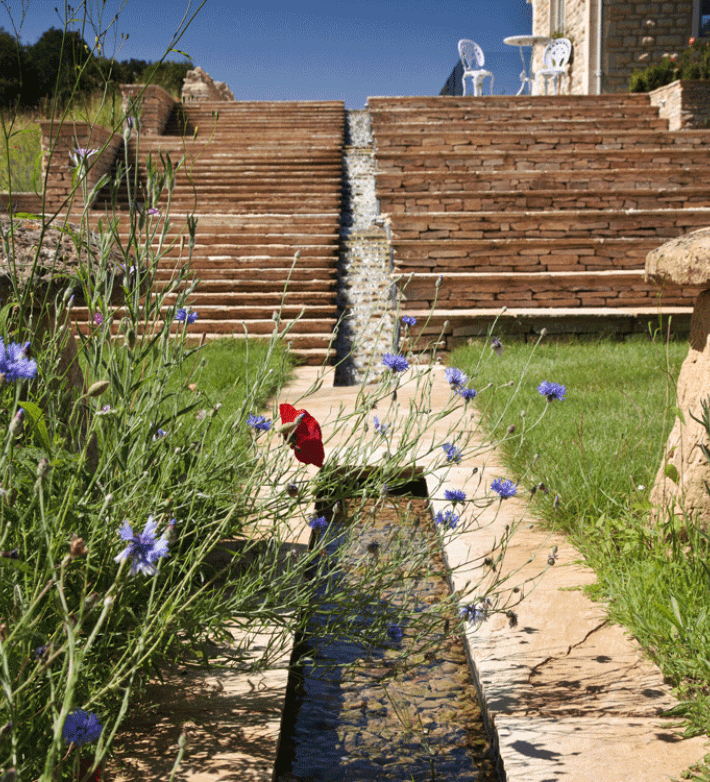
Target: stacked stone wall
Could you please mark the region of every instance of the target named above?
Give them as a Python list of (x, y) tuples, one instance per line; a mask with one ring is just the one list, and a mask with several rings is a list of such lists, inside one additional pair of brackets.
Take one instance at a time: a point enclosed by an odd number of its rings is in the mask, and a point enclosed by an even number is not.
[(142, 134), (151, 135), (162, 135), (176, 102), (175, 98), (163, 88), (157, 85), (120, 85), (123, 98), (123, 109), (126, 114), (134, 117), (134, 120), (140, 123), (140, 130)]
[(707, 129), (710, 125), (710, 82), (698, 80), (679, 80), (659, 88), (649, 93), (652, 105), (657, 106), (661, 117), (668, 120), (669, 130), (673, 131), (689, 129)]
[(96, 154), (88, 156), (86, 183), (89, 194), (97, 184), (100, 178), (111, 171), (117, 152), (123, 144), (123, 137), (103, 127), (83, 122), (65, 122), (60, 125), (49, 120), (41, 120), (41, 147), (43, 155), (43, 176), (50, 172), (46, 192), (46, 210), (63, 209), (72, 196), (74, 190), (76, 199), (83, 203), (82, 189), (77, 187), (75, 181), (76, 161), (72, 156), (75, 150), (80, 148), (97, 150)]

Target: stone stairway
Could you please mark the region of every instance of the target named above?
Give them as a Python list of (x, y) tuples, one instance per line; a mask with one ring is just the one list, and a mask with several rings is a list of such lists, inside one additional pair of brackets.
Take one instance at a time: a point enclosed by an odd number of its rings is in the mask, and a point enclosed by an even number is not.
[(497, 316), (496, 330), (532, 334), (543, 328), (569, 332), (646, 331), (648, 322), (658, 322), (659, 305), (677, 321), (688, 318), (696, 290), (661, 291), (643, 281), (644, 256), (669, 238), (710, 224), (710, 192), (699, 185), (710, 170), (710, 134), (706, 131), (669, 132), (646, 94), (591, 96), (538, 96), (531, 98), (370, 98), (368, 102), (376, 149), (377, 191), (382, 213), (390, 216), (396, 275), (400, 278), (401, 311), (427, 322), (422, 331), (430, 336), (444, 331), (448, 347), (463, 338), (485, 333)]
[[(337, 319), (335, 291), (339, 245), (343, 137), (345, 112), (342, 102), (204, 102), (187, 103), (172, 118), (162, 135), (131, 138), (129, 153), (136, 162), (141, 191), (136, 197), (146, 208), (157, 207), (162, 221), (168, 203), (165, 195), (154, 204), (145, 189), (148, 155), (160, 168), (160, 155), (169, 155), (173, 164), (180, 162), (170, 203), (171, 229), (168, 236), (174, 245), (161, 263), (158, 279), (167, 282), (186, 257), (180, 237), (186, 236), (185, 215), (194, 213), (198, 219), (191, 269), (200, 282), (188, 303), (200, 316), (188, 331), (193, 338), (224, 336), (268, 335), (274, 330), (273, 312), (281, 311), (283, 324), (302, 315), (289, 334), (292, 350), (306, 362), (321, 363), (327, 358)], [(96, 221), (104, 217), (109, 199), (97, 200), (91, 218)], [(77, 306), (75, 313), (79, 327), (86, 328), (91, 315)], [(128, 213), (128, 192), (124, 189), (118, 196), (117, 207)], [(122, 237), (128, 234), (127, 219), (118, 228)]]

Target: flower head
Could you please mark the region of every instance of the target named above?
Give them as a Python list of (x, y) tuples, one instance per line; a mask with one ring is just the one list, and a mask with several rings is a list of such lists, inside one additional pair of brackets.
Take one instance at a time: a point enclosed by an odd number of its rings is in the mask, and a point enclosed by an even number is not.
[(400, 642), (403, 637), (403, 630), (400, 626), (396, 625), (390, 625), (387, 629), (387, 633), (390, 639), (395, 642)]
[(461, 450), (452, 444), (450, 443), (446, 443), (441, 446), (445, 451), (447, 460), (451, 462), (458, 463), (461, 461)]
[(272, 427), (272, 422), (268, 420), (262, 415), (258, 415), (250, 414), (247, 420), (247, 424), (256, 431), (267, 431)]
[(140, 572), (147, 576), (154, 575), (157, 569), (155, 564), (160, 558), (168, 556), (168, 539), (165, 533), (159, 538), (156, 537), (157, 524), (150, 514), (142, 533), (135, 535), (129, 523), (126, 520), (118, 531), (121, 539), (128, 543), (125, 549), (114, 558), (117, 563), (127, 559), (131, 561), (131, 574), (135, 575)]
[(451, 510), (447, 510), (445, 511), (439, 511), (436, 515), (434, 520), (437, 525), (442, 525), (450, 529), (456, 529), (460, 516)]
[(100, 737), (103, 727), (94, 713), (86, 711), (82, 709), (78, 709), (67, 715), (63, 728), (63, 737), (65, 742), (74, 744), (78, 746), (96, 741)]
[(318, 516), (313, 518), (308, 522), (308, 526), (315, 530), (319, 531), (323, 531), (327, 528), (328, 524), (325, 516)]
[(161, 428), (158, 428), (156, 432), (153, 436), (153, 441), (157, 441), (162, 439), (167, 436), (167, 432)]
[(498, 356), (502, 355), (504, 347), (500, 339), (498, 338), (493, 338), (491, 344), (491, 348)]
[(29, 347), (29, 343), (10, 343), (6, 348), (0, 336), (0, 374), (2, 374), (7, 382), (15, 381), (22, 378), (29, 379), (33, 378), (37, 376), (37, 365), (35, 360), (28, 357)]
[(404, 325), (410, 326), (410, 327), (415, 325), (417, 321), (415, 317), (407, 315), (403, 315), (405, 316), (402, 316), (401, 321)]
[(517, 485), (512, 482), (512, 481), (498, 477), (491, 483), (491, 490), (500, 495), (501, 499), (511, 498), (517, 494)]
[(147, 214), (151, 216), (159, 216), (160, 214), (159, 210), (155, 207), (152, 207), (147, 210)]
[[(310, 464), (322, 467), (325, 455), (323, 446), (321, 429), (316, 419), (305, 410), (296, 410), (291, 404), (280, 404), (279, 409), (282, 425), (281, 429), (286, 442), (293, 450), (298, 461), (305, 464)], [(289, 423), (295, 426), (288, 427)]]
[(409, 367), (408, 361), (402, 356), (390, 353), (386, 353), (383, 358), (383, 364), (394, 372), (400, 373), (406, 371)]
[(466, 499), (466, 494), (461, 490), (455, 489), (451, 490), (447, 489), (444, 493), (445, 499), (450, 501), (454, 503), (459, 502), (464, 502)]
[(471, 400), (477, 396), (476, 390), (465, 386), (459, 386), (454, 388), (455, 393), (462, 397), (466, 403)]
[(566, 390), (565, 386), (553, 382), (543, 381), (538, 387), (538, 391), (541, 395), (546, 397), (548, 402), (556, 401), (562, 401), (565, 397)]
[(452, 389), (457, 389), (466, 384), (468, 377), (463, 371), (455, 367), (447, 367), (445, 371), (446, 380), (450, 385)]
[(194, 312), (189, 312), (184, 308), (180, 308), (176, 313), (175, 320), (181, 322), (187, 322), (187, 324), (191, 324), (195, 322), (198, 318), (198, 313)]
[(477, 604), (475, 603), (460, 607), (459, 616), (463, 619), (473, 624), (479, 624), (488, 618), (490, 607), (490, 600), (487, 598)]
[(373, 422), (374, 430), (380, 434), (384, 436), (386, 433), (388, 426), (379, 420), (378, 416), (373, 416)]

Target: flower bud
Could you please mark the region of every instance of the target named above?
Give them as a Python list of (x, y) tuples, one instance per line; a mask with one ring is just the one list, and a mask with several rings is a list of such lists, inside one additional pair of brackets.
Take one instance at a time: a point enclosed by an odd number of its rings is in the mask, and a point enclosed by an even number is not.
[(70, 552), (70, 556), (73, 560), (73, 558), (83, 556), (87, 554), (88, 550), (85, 545), (83, 538), (77, 536), (73, 536), (69, 548)]
[(108, 390), (110, 386), (110, 380), (101, 380), (93, 383), (89, 388), (87, 392), (87, 397), (96, 397), (100, 396)]
[(9, 433), (11, 437), (16, 438), (22, 435), (23, 427), (24, 412), (23, 408), (19, 408), (17, 412), (10, 423), (9, 428)]

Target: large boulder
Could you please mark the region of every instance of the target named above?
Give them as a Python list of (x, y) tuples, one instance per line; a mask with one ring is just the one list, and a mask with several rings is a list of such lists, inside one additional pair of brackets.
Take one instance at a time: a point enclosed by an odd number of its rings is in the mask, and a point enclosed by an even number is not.
[(704, 525), (710, 526), (710, 464), (701, 447), (710, 443), (705, 427), (694, 419), (702, 417), (702, 402), (710, 402), (710, 227), (671, 240), (648, 254), (646, 262), (646, 278), (665, 286), (673, 285), (698, 288), (691, 323), (689, 353), (682, 366), (677, 385), (677, 405), (682, 415), (677, 417), (667, 442), (664, 457), (651, 492), (651, 501), (658, 510), (669, 508), (676, 513), (685, 513), (698, 516)]

